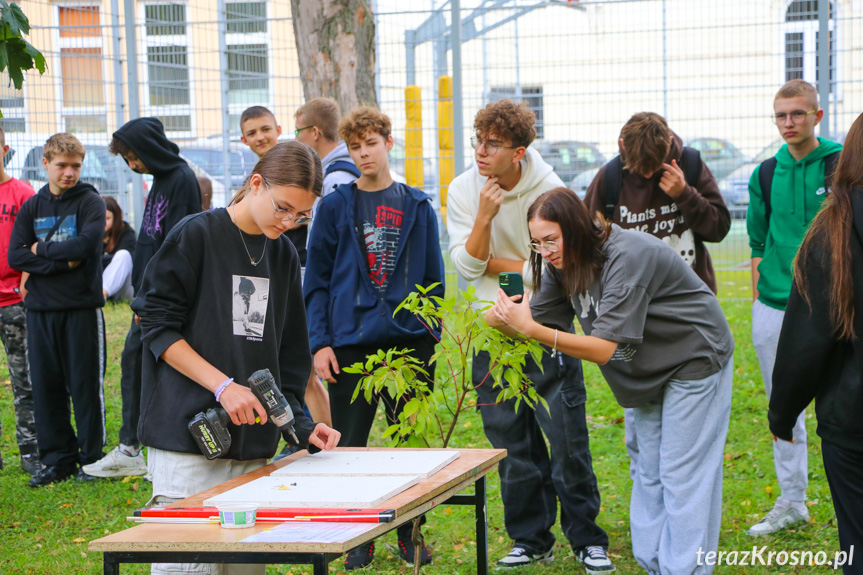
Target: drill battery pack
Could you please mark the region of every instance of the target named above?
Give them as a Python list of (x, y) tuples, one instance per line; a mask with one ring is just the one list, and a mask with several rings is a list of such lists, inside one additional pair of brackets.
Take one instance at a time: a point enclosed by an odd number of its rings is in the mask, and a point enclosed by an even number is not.
[(230, 449), (231, 443), (231, 436), (226, 425), (231, 420), (223, 408), (212, 408), (204, 412), (199, 412), (190, 422), (188, 426), (202, 453), (210, 460), (220, 457)]

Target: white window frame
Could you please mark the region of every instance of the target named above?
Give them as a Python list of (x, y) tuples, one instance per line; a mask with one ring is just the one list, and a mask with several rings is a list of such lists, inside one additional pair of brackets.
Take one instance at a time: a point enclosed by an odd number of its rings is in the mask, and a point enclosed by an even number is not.
[[(139, 38), (139, 52), (141, 56), (140, 78), (141, 78), (142, 115), (163, 117), (168, 116), (183, 116), (188, 115), (190, 119), (190, 131), (169, 130), (169, 126), (165, 126), (166, 135), (169, 139), (192, 140), (197, 137), (197, 117), (194, 111), (196, 107), (194, 50), (192, 50), (191, 23), (189, 19), (190, 7), (189, 2), (177, 2), (169, 0), (164, 1), (142, 2), (138, 4), (138, 21), (141, 22)], [(150, 104), (150, 96), (148, 47), (162, 47), (165, 46), (181, 46), (186, 48), (186, 55), (188, 72), (189, 104), (155, 106)], [(183, 23), (186, 32), (181, 35), (148, 36), (146, 22), (146, 6), (169, 6), (176, 4), (184, 4), (186, 19)]]
[[(27, 84), (25, 81), (20, 91), (22, 95), (23, 103), (22, 107), (10, 107), (2, 106), (3, 118), (0, 122), (1, 126), (4, 120), (11, 119), (24, 121), (24, 132), (5, 132), (8, 134), (17, 134), (26, 133), (29, 122), (28, 118), (29, 104), (27, 90)], [(8, 89), (12, 92), (15, 92), (14, 84), (10, 84)], [(18, 154), (20, 151), (16, 151)]]
[[(780, 23), (779, 46), (780, 61), (778, 85), (783, 85), (786, 81), (786, 35), (790, 33), (803, 33), (803, 80), (818, 88), (816, 80), (816, 67), (817, 51), (816, 36), (820, 29), (820, 23), (818, 19), (789, 22), (785, 21), (788, 10), (795, 0), (787, 0), (781, 4), (779, 18)], [(838, 0), (829, 0), (833, 16), (829, 22), (829, 29), (833, 37), (833, 52), (832, 56), (834, 60), (832, 89), (830, 96), (830, 102), (842, 102), (842, 84), (840, 80), (843, 59), (839, 44), (840, 35), (838, 23), (840, 20)]]
[[(228, 105), (230, 115), (239, 115), (247, 108), (253, 105), (264, 106), (272, 110), (274, 106), (275, 95), (274, 91), (273, 58), (271, 32), (272, 28), (269, 19), (271, 15), (271, 2), (264, 0), (266, 15), (265, 23), (267, 31), (247, 34), (233, 33), (226, 33), (226, 46), (230, 47), (246, 45), (263, 45), (267, 47), (267, 57), (268, 79), (267, 102), (237, 103)], [(232, 3), (260, 3), (261, 0), (231, 0)]]
[[(102, 31), (105, 15), (103, 11), (101, 2), (90, 0), (81, 1), (68, 1), (55, 3), (52, 8), (53, 19), (56, 24), (53, 30), (54, 44), (57, 48), (55, 55), (51, 58), (55, 70), (59, 71), (55, 85), (55, 93), (56, 101), (60, 103), (56, 108), (56, 124), (60, 131), (67, 131), (66, 124), (66, 116), (104, 115), (107, 124), (107, 95), (105, 91), (108, 86), (108, 70)], [(94, 106), (67, 107), (64, 99), (62, 77), (62, 50), (74, 48), (98, 48), (101, 53), (101, 59), (103, 79), (103, 106)], [(100, 31), (99, 36), (90, 36), (66, 38), (60, 37), (60, 7), (64, 8), (77, 7), (83, 8), (87, 7), (98, 8)], [(82, 134), (90, 134), (98, 132), (83, 132)]]

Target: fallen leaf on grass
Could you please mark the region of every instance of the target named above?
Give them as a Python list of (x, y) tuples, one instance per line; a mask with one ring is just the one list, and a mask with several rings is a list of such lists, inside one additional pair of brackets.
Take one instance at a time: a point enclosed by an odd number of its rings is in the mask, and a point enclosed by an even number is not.
[(87, 540), (84, 538), (79, 537), (74, 539), (73, 538), (73, 542), (80, 543), (84, 542)]

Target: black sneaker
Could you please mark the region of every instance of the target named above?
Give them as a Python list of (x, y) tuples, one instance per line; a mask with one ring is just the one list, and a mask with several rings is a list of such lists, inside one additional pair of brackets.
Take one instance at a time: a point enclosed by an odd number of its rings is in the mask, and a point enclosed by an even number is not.
[(496, 563), (497, 568), (511, 568), (518, 567), (532, 563), (551, 563), (553, 560), (553, 546), (543, 552), (536, 553), (516, 544), (509, 553), (509, 554)]
[(79, 468), (76, 475), (76, 481), (81, 482), (91, 482), (96, 480), (96, 477), (88, 474), (82, 469), (84, 468)]
[(37, 453), (31, 453), (27, 454), (21, 455), (21, 466), (22, 470), (32, 476), (36, 475), (44, 469), (44, 466), (39, 458)]
[(346, 556), (344, 563), (344, 567), (346, 571), (350, 571), (368, 566), (374, 560), (375, 546), (375, 542), (371, 540), (371, 542), (361, 545), (350, 550)]
[(607, 556), (607, 552), (605, 548), (601, 546), (589, 546), (573, 550), (576, 558), (584, 564), (586, 573), (593, 575), (609, 573), (615, 571), (615, 567)]
[[(400, 535), (398, 539), (398, 553), (400, 558), (407, 562), (408, 566), (414, 566), (416, 548), (409, 533), (403, 537)], [(425, 544), (423, 535), (420, 532), (419, 536), (422, 548), (420, 558), (421, 566), (429, 565), (433, 562), (431, 553)]]
[(44, 467), (39, 473), (31, 478), (29, 482), (30, 487), (41, 487), (70, 478), (76, 473), (76, 464), (67, 464), (65, 465), (53, 465)]

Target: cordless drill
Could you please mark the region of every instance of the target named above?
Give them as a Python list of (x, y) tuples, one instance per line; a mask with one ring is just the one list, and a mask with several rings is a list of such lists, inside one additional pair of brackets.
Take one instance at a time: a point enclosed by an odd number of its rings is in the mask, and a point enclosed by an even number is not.
[[(251, 390), (263, 406), (286, 440), (293, 445), (300, 445), (294, 429), (294, 416), (289, 404), (276, 383), (268, 368), (254, 372), (247, 381)], [(189, 429), (202, 452), (209, 459), (215, 459), (225, 454), (231, 447), (231, 438), (227, 425), (232, 420), (223, 407), (216, 407), (197, 414), (189, 424)]]

